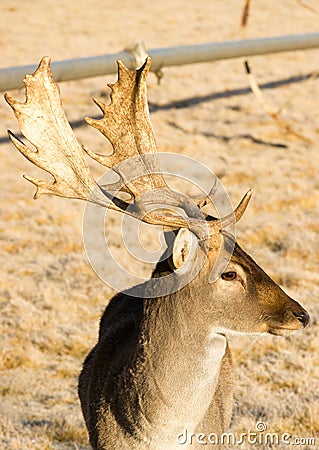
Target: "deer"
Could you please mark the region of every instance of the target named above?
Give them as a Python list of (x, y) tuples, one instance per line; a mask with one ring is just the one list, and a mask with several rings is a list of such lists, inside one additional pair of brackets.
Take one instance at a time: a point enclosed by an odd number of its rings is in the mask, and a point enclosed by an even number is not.
[[(119, 60), (117, 82), (109, 84), (111, 100), (107, 107), (101, 100), (93, 99), (104, 115), (100, 119), (85, 118), (86, 122), (102, 133), (112, 143), (113, 151), (111, 155), (98, 154), (80, 145), (64, 113), (59, 89), (50, 71), (50, 58), (44, 56), (35, 72), (25, 77), (26, 99), (23, 104), (5, 93), (5, 99), (12, 108), (25, 139), (32, 144), (33, 149), (9, 130), (9, 136), (16, 148), (32, 163), (53, 176), (53, 182), (24, 177), (37, 187), (34, 198), (47, 194), (82, 200), (129, 215), (140, 221), (164, 228), (167, 246), (148, 281), (140, 285), (134, 292), (129, 289), (117, 293), (109, 302), (101, 318), (97, 342), (86, 358), (79, 378), (78, 393), (92, 449), (169, 450), (181, 448), (202, 448), (201, 434), (219, 436), (229, 428), (233, 409), (232, 361), (227, 334), (267, 334), (287, 336), (309, 324), (309, 314), (300, 304), (287, 295), (239, 245), (233, 232), (228, 230), (243, 216), (252, 194), (250, 189), (230, 214), (220, 217), (205, 212), (205, 206), (214, 201), (214, 187), (201, 199), (193, 199), (169, 188), (160, 169), (156, 142), (149, 115), (147, 96), (147, 77), (151, 64), (149, 57), (139, 69), (129, 70)], [(86, 155), (117, 174), (119, 180), (102, 186), (96, 182), (89, 168)], [(221, 448), (221, 443), (216, 441), (214, 448)]]

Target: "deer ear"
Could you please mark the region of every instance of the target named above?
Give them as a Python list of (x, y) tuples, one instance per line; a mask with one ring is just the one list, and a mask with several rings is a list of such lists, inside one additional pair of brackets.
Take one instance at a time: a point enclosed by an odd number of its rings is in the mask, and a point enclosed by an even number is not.
[(181, 228), (178, 232), (174, 242), (172, 256), (174, 267), (181, 272), (181, 268), (185, 272), (188, 268), (190, 263), (194, 256), (197, 245), (197, 239), (193, 233), (189, 229)]

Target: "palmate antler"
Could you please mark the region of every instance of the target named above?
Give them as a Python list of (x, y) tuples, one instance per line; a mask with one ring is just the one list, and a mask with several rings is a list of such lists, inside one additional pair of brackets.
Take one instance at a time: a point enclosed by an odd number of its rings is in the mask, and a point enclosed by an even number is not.
[[(28, 141), (36, 147), (37, 151), (32, 150), (9, 131), (10, 138), (19, 151), (34, 164), (50, 173), (54, 179), (53, 183), (25, 177), (37, 186), (35, 198), (42, 194), (51, 194), (71, 198), (83, 199), (133, 216), (147, 223), (167, 226), (174, 229), (182, 227), (189, 228), (202, 238), (217, 234), (225, 224), (239, 220), (245, 210), (252, 192), (248, 191), (234, 213), (221, 220), (207, 217), (200, 208), (206, 204), (208, 196), (197, 204), (184, 195), (169, 189), (160, 171), (155, 138), (149, 117), (146, 88), (146, 79), (151, 63), (150, 57), (138, 71), (130, 71), (119, 61), (118, 66), (118, 81), (111, 86), (111, 102), (108, 107), (98, 100), (94, 100), (104, 114), (102, 120), (85, 119), (89, 124), (97, 129), (110, 140), (114, 150), (110, 156), (99, 155), (80, 146), (67, 120), (61, 104), (59, 88), (53, 79), (50, 69), (50, 58), (44, 57), (34, 74), (25, 76), (26, 102), (20, 103), (6, 94), (5, 98), (13, 110), (19, 122), (21, 131)], [(85, 152), (93, 159), (116, 172), (120, 178), (119, 182), (100, 187), (93, 178), (85, 158)], [(179, 207), (185, 212), (185, 216), (170, 213), (162, 207)], [(128, 193), (132, 200), (128, 203), (112, 193), (121, 191)], [(146, 207), (159, 204), (161, 208), (147, 211)]]

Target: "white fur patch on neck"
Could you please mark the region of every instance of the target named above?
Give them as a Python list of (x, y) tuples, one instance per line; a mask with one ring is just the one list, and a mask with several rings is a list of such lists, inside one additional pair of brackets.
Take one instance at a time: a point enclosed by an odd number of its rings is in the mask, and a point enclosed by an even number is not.
[(219, 331), (217, 331), (217, 328), (212, 328), (209, 334), (208, 338), (208, 342), (209, 352), (211, 352), (211, 354), (212, 358), (215, 354), (215, 358), (221, 360), (225, 353), (226, 349), (227, 341), (225, 336)]
[(225, 328), (220, 326), (218, 327), (214, 327), (211, 333), (213, 335), (226, 335), (224, 334), (233, 335), (259, 335), (263, 333), (261, 332), (243, 332)]

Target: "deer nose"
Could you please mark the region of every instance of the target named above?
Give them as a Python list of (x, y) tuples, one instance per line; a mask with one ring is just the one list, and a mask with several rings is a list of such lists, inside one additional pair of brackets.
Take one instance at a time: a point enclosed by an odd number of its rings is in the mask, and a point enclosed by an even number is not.
[(295, 313), (295, 312), (293, 313), (296, 318), (301, 322), (304, 328), (309, 324), (310, 317), (308, 313), (306, 311), (302, 311), (302, 312)]

